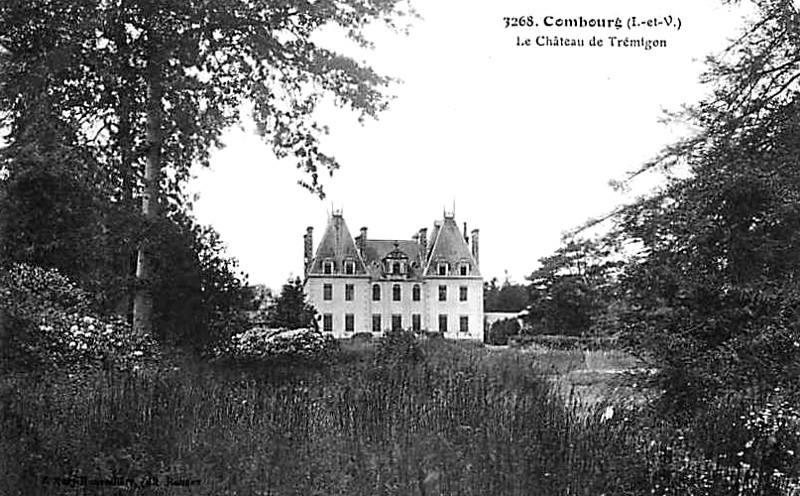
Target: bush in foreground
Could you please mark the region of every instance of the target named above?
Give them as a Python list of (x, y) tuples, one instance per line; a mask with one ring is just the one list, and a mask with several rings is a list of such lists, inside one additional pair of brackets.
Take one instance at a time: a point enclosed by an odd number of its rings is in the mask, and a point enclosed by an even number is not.
[(414, 332), (405, 330), (393, 330), (386, 333), (379, 339), (376, 350), (374, 361), (376, 366), (391, 366), (401, 364), (414, 364), (424, 361), (424, 355), (418, 339)]
[(273, 329), (256, 327), (235, 335), (226, 343), (214, 351), (217, 359), (231, 359), (245, 361), (301, 361), (307, 363), (327, 363), (333, 358), (339, 347), (337, 341), (330, 335), (314, 329)]
[(159, 360), (159, 352), (155, 342), (150, 336), (134, 333), (129, 324), (118, 318), (98, 316), (93, 310), (90, 296), (57, 271), (21, 264), (15, 264), (0, 272), (0, 298), (3, 316), (0, 331), (0, 350), (5, 366), (12, 369), (101, 368), (136, 369)]

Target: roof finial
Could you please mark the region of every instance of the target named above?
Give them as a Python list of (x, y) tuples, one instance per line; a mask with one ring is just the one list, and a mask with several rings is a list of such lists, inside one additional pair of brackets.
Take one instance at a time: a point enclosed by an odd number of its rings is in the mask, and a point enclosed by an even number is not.
[(445, 208), (447, 207), (443, 207), (443, 215), (445, 219), (453, 219), (455, 215), (455, 198), (453, 201), (452, 209), (453, 210), (449, 211)]

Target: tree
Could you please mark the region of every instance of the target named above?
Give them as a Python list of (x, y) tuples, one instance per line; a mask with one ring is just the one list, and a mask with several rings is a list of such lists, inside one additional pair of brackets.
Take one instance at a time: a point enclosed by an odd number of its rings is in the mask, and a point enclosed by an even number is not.
[(207, 164), (211, 147), (218, 146), (221, 132), (239, 119), (242, 102), (252, 103), (254, 121), (279, 158), (293, 156), (309, 179), (301, 184), (321, 194), (319, 172), (338, 168), (338, 163), (319, 148), (319, 138), (327, 129), (315, 121), (313, 111), (326, 96), (341, 106), (353, 109), (360, 117), (374, 116), (388, 104), (381, 91), (390, 81), (353, 60), (316, 45), (312, 35), (322, 26), (336, 26), (362, 46), (369, 46), (361, 31), (369, 23), (380, 19), (394, 28), (394, 20), (412, 12), (399, 0), (325, 0), (317, 2), (287, 2), (280, 0), (188, 0), (180, 3), (163, 0), (11, 0), (0, 7), (0, 115), (14, 145), (34, 137), (49, 115), (61, 115), (78, 124), (79, 142), (91, 148), (115, 182), (115, 195), (130, 208), (138, 201), (144, 226), (137, 239), (134, 327), (143, 332), (152, 327), (154, 245), (151, 231), (166, 211), (183, 202), (181, 187), (193, 162)]
[(271, 307), (268, 316), (267, 321), (269, 326), (275, 328), (295, 329), (302, 328), (317, 328), (318, 326), (316, 319), (317, 310), (306, 301), (306, 296), (301, 278), (297, 277), (288, 281), (283, 286), (280, 294)]
[(525, 286), (511, 283), (507, 278), (502, 285), (498, 286), (497, 278), (494, 278), (490, 281), (484, 283), (484, 309), (488, 312), (518, 312), (524, 309), (528, 302), (528, 292)]
[[(800, 17), (792, 1), (767, 0), (757, 2), (757, 17), (721, 57), (710, 59), (706, 80), (715, 82), (713, 95), (690, 108), (683, 117), (697, 125), (702, 132), (668, 148), (642, 169), (659, 167), (668, 171), (677, 164), (689, 173), (672, 177), (661, 191), (622, 210), (618, 218), (618, 235), (641, 248), (621, 276), (621, 290), (627, 306), (623, 321), (630, 344), (655, 367), (657, 384), (663, 392), (661, 410), (687, 422), (700, 418), (728, 418), (695, 427), (699, 438), (710, 439), (719, 433), (734, 439), (742, 429), (741, 414), (777, 404), (785, 394), (796, 404), (800, 374), (800, 330), (797, 317), (800, 306), (800, 202), (800, 105), (798, 79), (800, 75)], [(780, 468), (796, 473), (797, 463)], [(727, 446), (735, 453), (743, 447)]]
[(245, 329), (248, 323), (246, 315), (252, 296), (246, 284), (246, 277), (238, 273), (236, 261), (226, 256), (219, 235), (213, 229), (199, 225), (189, 215), (175, 215), (163, 221), (154, 238), (157, 256), (153, 261), (157, 276), (154, 281), (153, 288), (155, 299), (154, 320), (157, 325), (155, 334), (161, 341), (198, 350), (210, 347)]
[(89, 151), (75, 145), (74, 131), (69, 124), (53, 118), (36, 138), (6, 155), (0, 157), (0, 165), (6, 172), (0, 179), (0, 260), (56, 269), (94, 294), (100, 309), (106, 309), (119, 295), (123, 275), (116, 270), (117, 248), (125, 231), (119, 226), (134, 220), (109, 200), (107, 186), (102, 169)]
[(581, 335), (598, 329), (597, 324), (609, 305), (612, 298), (616, 274), (620, 262), (612, 257), (612, 250), (604, 241), (594, 240), (570, 240), (553, 254), (539, 260), (541, 267), (532, 273), (528, 278), (531, 282), (529, 287), (530, 301), (525, 318), (535, 332), (542, 333)]

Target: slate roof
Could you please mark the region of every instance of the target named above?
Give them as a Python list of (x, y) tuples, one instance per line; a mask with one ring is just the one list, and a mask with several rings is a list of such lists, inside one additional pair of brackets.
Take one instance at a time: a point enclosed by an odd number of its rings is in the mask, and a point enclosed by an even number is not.
[(345, 260), (356, 260), (356, 266), (355, 275), (363, 275), (367, 274), (366, 268), (356, 246), (352, 236), (343, 218), (340, 214), (333, 214), (329, 220), (326, 228), (311, 264), (308, 274), (323, 274), (323, 268), (322, 263), (326, 260), (332, 260), (335, 265), (334, 273), (343, 273), (342, 264)]
[(468, 276), (480, 276), (477, 262), (472, 255), (470, 248), (453, 217), (446, 215), (443, 222), (435, 222), (431, 237), (427, 242), (427, 253), (423, 253), (422, 245), (416, 240), (387, 240), (367, 239), (362, 253), (358, 250), (357, 239), (353, 238), (341, 214), (335, 212), (329, 219), (327, 226), (308, 270), (309, 275), (323, 275), (323, 261), (330, 260), (334, 262), (334, 274), (344, 274), (343, 263), (346, 259), (356, 261), (355, 275), (367, 275), (377, 279), (384, 275), (382, 263), (388, 257), (407, 257), (408, 279), (420, 279), (424, 276), (436, 276), (436, 264), (441, 261), (449, 262), (451, 269), (450, 275), (456, 275), (460, 263), (467, 262), (470, 268)]
[(411, 240), (377, 240), (367, 239), (363, 258), (367, 265), (367, 269), (373, 277), (380, 277), (382, 270), (381, 266), (382, 262), (388, 255), (397, 250), (403, 254), (408, 258), (409, 269), (409, 278), (416, 278), (421, 277), (424, 266), (421, 250), (421, 247), (417, 241)]
[(477, 263), (472, 254), (469, 246), (453, 217), (445, 216), (444, 220), (439, 227), (435, 226), (433, 235), (429, 243), (431, 247), (425, 270), (424, 275), (429, 276), (436, 276), (436, 264), (440, 261), (449, 262), (451, 269), (451, 274), (455, 274), (459, 263), (464, 262), (469, 263), (470, 269), (467, 275), (472, 276), (480, 276)]

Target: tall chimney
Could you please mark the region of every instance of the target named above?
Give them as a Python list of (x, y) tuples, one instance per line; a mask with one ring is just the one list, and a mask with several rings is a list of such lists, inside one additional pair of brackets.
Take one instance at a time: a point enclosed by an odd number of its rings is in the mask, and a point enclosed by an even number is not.
[(358, 248), (362, 255), (362, 257), (366, 246), (367, 236), (367, 227), (362, 227), (360, 230), (360, 235), (358, 238)]
[(467, 232), (467, 224), (465, 221), (463, 224), (463, 234), (464, 240), (468, 245), (469, 241), (469, 238)]
[(476, 262), (479, 262), (479, 229), (473, 229), (471, 233), (472, 237), (472, 246), (471, 248), (472, 254)]
[(306, 234), (304, 234), (304, 269), (306, 276), (310, 268), (312, 258), (313, 248), (313, 235), (312, 237), (313, 227), (308, 226), (307, 229)]
[(419, 232), (419, 241), (421, 248), (423, 259), (428, 256), (427, 255), (427, 228), (422, 228)]

